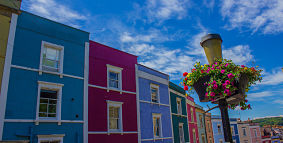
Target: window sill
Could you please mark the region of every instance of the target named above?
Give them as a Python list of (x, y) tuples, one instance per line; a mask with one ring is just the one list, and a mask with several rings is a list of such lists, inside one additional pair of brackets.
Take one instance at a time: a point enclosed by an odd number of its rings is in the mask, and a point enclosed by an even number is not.
[(50, 119), (42, 118), (44, 119), (39, 119), (35, 120), (35, 125), (39, 125), (39, 122), (50, 123), (58, 123), (58, 125), (61, 125), (61, 123), (63, 121), (55, 119)]
[(107, 133), (108, 135), (113, 134), (119, 134), (123, 135), (123, 131), (119, 130), (109, 130)]
[(108, 93), (111, 89), (111, 91), (115, 91), (120, 92), (121, 95), (123, 92), (121, 89), (109, 87), (108, 86), (107, 91)]
[(59, 78), (63, 78), (63, 73), (59, 72), (48, 71), (46, 70), (39, 69), (39, 75), (42, 75), (42, 73), (46, 73), (51, 74), (58, 75), (61, 77)]

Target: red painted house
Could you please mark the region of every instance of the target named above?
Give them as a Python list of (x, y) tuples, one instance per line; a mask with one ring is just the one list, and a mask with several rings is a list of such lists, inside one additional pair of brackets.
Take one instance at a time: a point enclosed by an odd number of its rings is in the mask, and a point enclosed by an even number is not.
[(135, 56), (90, 40), (89, 53), (89, 72), (88, 103), (88, 143), (138, 143), (137, 113), (136, 87), (135, 66), (137, 63), (137, 57)]
[(187, 106), (188, 124), (189, 129), (190, 143), (200, 143), (199, 138), (199, 137), (197, 122), (195, 107), (195, 103), (194, 100), (191, 96), (187, 96), (186, 102)]

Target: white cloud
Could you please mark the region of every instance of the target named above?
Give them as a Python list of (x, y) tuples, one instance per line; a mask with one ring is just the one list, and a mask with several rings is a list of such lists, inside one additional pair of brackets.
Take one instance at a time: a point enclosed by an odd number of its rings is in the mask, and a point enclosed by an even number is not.
[(274, 93), (270, 91), (261, 91), (263, 92), (251, 93), (250, 94), (248, 93), (247, 99), (251, 101), (261, 101), (266, 99), (264, 98), (267, 98), (275, 95), (274, 94)]
[(253, 60), (253, 55), (251, 53), (250, 47), (247, 45), (238, 45), (236, 46), (235, 46), (231, 48), (227, 49), (223, 48), (223, 58), (227, 59), (231, 59), (234, 63), (239, 65), (246, 64), (251, 61)]
[(208, 8), (213, 9), (213, 8), (215, 4), (215, 0), (203, 0), (204, 7), (205, 6)]
[(151, 29), (150, 31), (145, 34), (136, 34), (136, 32), (131, 33), (127, 32), (123, 32), (120, 36), (120, 41), (124, 43), (131, 43), (136, 42), (134, 43), (141, 42), (150, 42), (154, 41), (155, 42), (159, 42), (167, 40), (170, 40), (167, 37), (162, 34), (161, 33), (160, 31), (155, 29)]
[(83, 21), (88, 19), (83, 15), (71, 9), (64, 4), (61, 4), (54, 0), (29, 0), (24, 3), (24, 8), (33, 13), (52, 20), (66, 24), (71, 26), (80, 27), (76, 22), (79, 21), (83, 20)]
[(274, 103), (282, 104), (283, 106), (283, 100), (281, 100), (277, 99), (279, 100), (274, 100)]
[(263, 79), (261, 83), (258, 83), (258, 85), (275, 85), (282, 84), (283, 82), (283, 73), (280, 68), (276, 68), (276, 69), (271, 72), (272, 73), (264, 72), (263, 75)]
[(248, 28), (252, 30), (254, 32), (258, 32), (256, 31), (260, 30), (264, 33), (275, 33), (282, 32), (283, 30), (283, 1), (281, 0), (222, 0), (221, 5), (221, 15), (229, 21), (229, 25), (226, 25), (227, 27), (232, 29), (237, 28)]
[(126, 51), (130, 53), (135, 55), (140, 56), (147, 54), (153, 51), (155, 48), (153, 45), (145, 44), (135, 44), (133, 45), (129, 48), (125, 49)]
[(268, 118), (279, 117), (283, 117), (283, 115), (278, 115), (280, 116), (269, 116), (261, 117), (257, 117), (253, 118), (253, 120), (258, 119)]
[(147, 0), (146, 6), (145, 8), (145, 12), (147, 12), (147, 15), (148, 17), (151, 21), (156, 20), (165, 20), (169, 19), (173, 17), (179, 19), (181, 19), (185, 17), (187, 13), (187, 11), (186, 9), (189, 5), (188, 0)]

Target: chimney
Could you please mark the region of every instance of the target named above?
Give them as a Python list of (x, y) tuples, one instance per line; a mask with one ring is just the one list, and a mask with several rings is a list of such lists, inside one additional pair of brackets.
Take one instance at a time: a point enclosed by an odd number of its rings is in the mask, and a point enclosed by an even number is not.
[(215, 57), (216, 58), (221, 59), (222, 57), (222, 51), (221, 47), (222, 41), (221, 36), (218, 34), (207, 34), (207, 35), (201, 38), (201, 40), (200, 44), (204, 49), (206, 55), (209, 63), (211, 66), (214, 62)]

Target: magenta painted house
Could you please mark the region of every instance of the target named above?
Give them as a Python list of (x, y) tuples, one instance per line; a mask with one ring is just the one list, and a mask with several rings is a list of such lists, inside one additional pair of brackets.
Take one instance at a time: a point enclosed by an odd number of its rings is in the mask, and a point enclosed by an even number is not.
[(195, 104), (194, 100), (191, 96), (187, 96), (187, 97), (186, 101), (187, 105), (188, 125), (189, 129), (190, 143), (201, 143), (199, 142), (199, 138), (198, 134), (199, 136), (198, 130), (197, 121), (195, 109)]
[(89, 69), (88, 110), (88, 143), (138, 143), (137, 113), (136, 88), (135, 65), (137, 64), (137, 57), (135, 56), (90, 40), (89, 53)]

